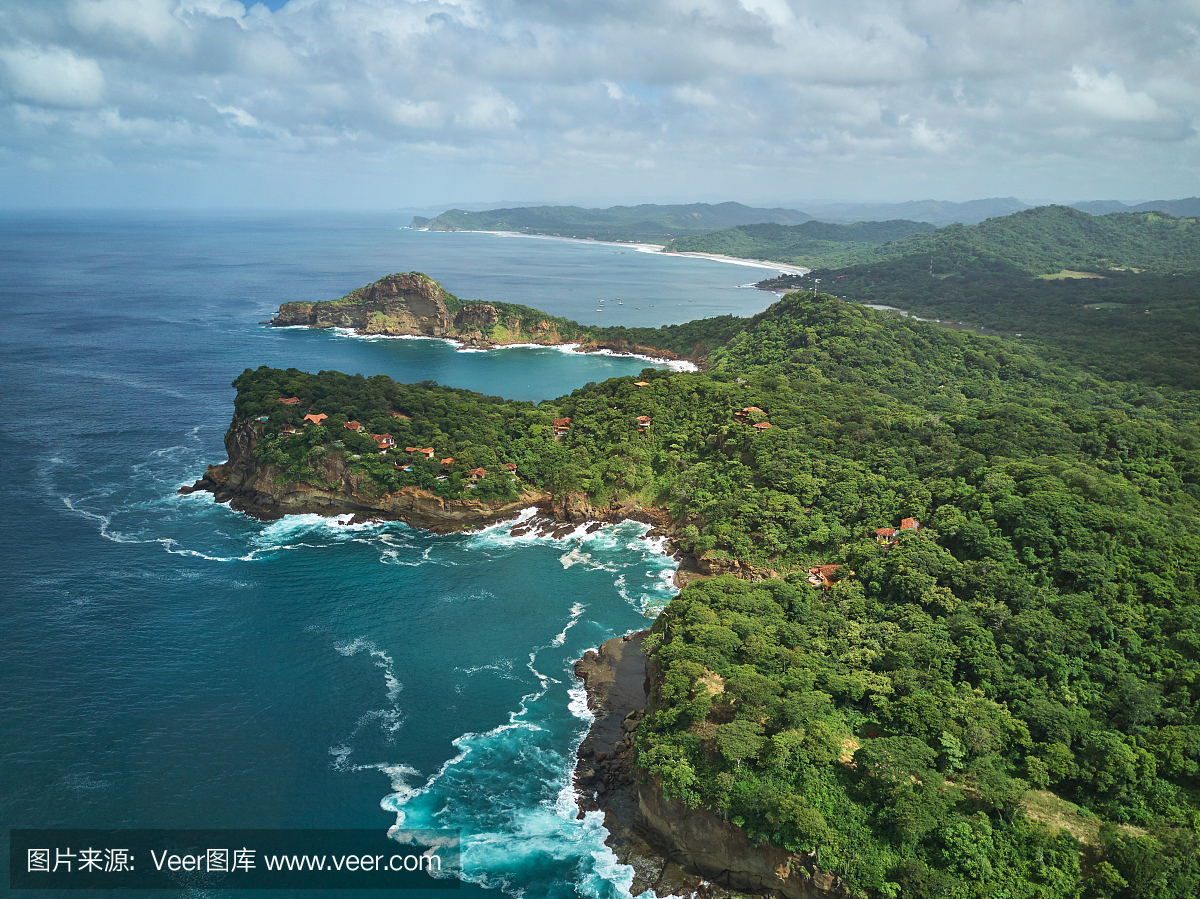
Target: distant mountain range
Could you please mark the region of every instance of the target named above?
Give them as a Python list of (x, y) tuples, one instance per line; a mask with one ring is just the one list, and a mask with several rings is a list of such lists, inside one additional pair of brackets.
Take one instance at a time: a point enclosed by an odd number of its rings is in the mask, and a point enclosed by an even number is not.
[(433, 218), (414, 217), (411, 227), (434, 230), (504, 231), (607, 240), (636, 240), (664, 243), (673, 237), (755, 223), (798, 224), (812, 220), (812, 216), (796, 210), (779, 208), (756, 208), (733, 202), (718, 204), (655, 205), (617, 206), (604, 209), (587, 209), (575, 206), (544, 206), (472, 211), (451, 209)]
[[(410, 227), (433, 230), (500, 231), (604, 240), (637, 241), (665, 244), (677, 238), (741, 226), (766, 224), (798, 225), (813, 221), (840, 224), (907, 221), (928, 223), (940, 227), (955, 224), (971, 225), (1035, 208), (1014, 197), (973, 200), (961, 203), (932, 200), (911, 201), (902, 203), (850, 203), (811, 205), (806, 209), (750, 207), (739, 203), (666, 205), (650, 204), (596, 208), (545, 205), (476, 210), (450, 209), (434, 217), (414, 216)], [(1200, 215), (1200, 198), (1153, 201), (1130, 206), (1116, 201), (1086, 201), (1070, 204), (1072, 208), (1094, 215), (1122, 212), (1160, 211), (1178, 217)]]
[(1127, 205), (1119, 201), (1086, 201), (1070, 204), (1075, 208), (1093, 215), (1103, 215), (1115, 212), (1136, 212), (1159, 211), (1178, 217), (1200, 216), (1200, 196), (1185, 199), (1150, 201), (1134, 205)]

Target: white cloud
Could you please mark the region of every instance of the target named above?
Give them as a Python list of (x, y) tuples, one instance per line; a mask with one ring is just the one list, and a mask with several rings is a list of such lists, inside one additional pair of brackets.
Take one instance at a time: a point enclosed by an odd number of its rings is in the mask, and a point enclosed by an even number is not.
[(1111, 72), (1102, 76), (1092, 69), (1075, 66), (1070, 73), (1076, 88), (1066, 93), (1067, 100), (1088, 113), (1117, 121), (1144, 122), (1163, 118), (1163, 112), (1152, 97), (1143, 91), (1130, 92), (1119, 75)]
[(0, 49), (0, 62), (4, 64), (6, 88), (16, 100), (40, 105), (62, 107), (90, 107), (99, 103), (104, 90), (104, 77), (99, 65), (93, 60), (79, 57), (68, 50), (58, 47), (25, 46)]
[[(375, 166), (388, 173), (426, 166), (433, 201), (466, 185), (494, 184), (489, 195), (541, 195), (548, 184), (594, 194), (651, 191), (661, 198), (715, 182), (762, 199), (779, 183), (812, 178), (830, 193), (888, 189), (900, 199), (912, 183), (943, 184), (946, 195), (1049, 194), (1059, 189), (1047, 160), (1094, 184), (1104, 196), (1192, 192), (1200, 105), (1200, 41), (1193, 0), (1161, 0), (1152, 5), (1106, 0), (1041, 0), (1037, 3), (883, 0), (834, 5), (824, 0), (592, 0), (584, 5), (527, 0), (294, 0), (278, 10), (232, 0), (5, 0), (0, 6), (0, 151), (7, 160), (39, 158), (63, 165), (94, 152), (134, 178), (142, 165), (160, 169), (252, 163), (307, 179)], [(639, 165), (654, 165), (654, 180), (638, 181)], [(30, 109), (47, 110), (47, 123), (29, 116)]]

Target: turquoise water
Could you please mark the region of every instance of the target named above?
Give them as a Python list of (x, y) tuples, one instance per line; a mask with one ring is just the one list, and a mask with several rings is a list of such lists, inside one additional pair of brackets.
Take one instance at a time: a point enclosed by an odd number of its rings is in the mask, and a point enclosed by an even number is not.
[(0, 818), (6, 827), (458, 827), (464, 831), (465, 890), (492, 896), (622, 896), (630, 877), (605, 848), (598, 817), (578, 818), (568, 783), (573, 751), (589, 720), (570, 666), (588, 647), (647, 624), (646, 613), (669, 599), (673, 562), (632, 522), (560, 541), (509, 537), (505, 527), (440, 538), (397, 524), (348, 526), (335, 519), (299, 516), (266, 525), (178, 489), (224, 458), (221, 440), (231, 412), (231, 380), (245, 367), (263, 364), (434, 381), (534, 401), (650, 364), (642, 360), (527, 348), (465, 354), (440, 341), (374, 340), (261, 325), (282, 301), (333, 298), (390, 271), (422, 269), (464, 297), (518, 301), (577, 318), (600, 299), (640, 291), (665, 311), (689, 298), (710, 314), (759, 311), (772, 296), (739, 288), (748, 270), (706, 261), (667, 259), (590, 244), (405, 231), (383, 218), (202, 219), (113, 217), (0, 219), (0, 294), (6, 314), (0, 353), (7, 403), (0, 443), (5, 504), (0, 549), (5, 581), (0, 652)]

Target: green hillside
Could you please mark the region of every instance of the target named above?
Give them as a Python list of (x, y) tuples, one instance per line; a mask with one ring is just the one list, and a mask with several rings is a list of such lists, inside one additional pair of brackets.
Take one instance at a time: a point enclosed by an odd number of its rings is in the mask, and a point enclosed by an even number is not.
[[(1175, 217), (1154, 212), (1122, 213), (1094, 216), (1068, 206), (1036, 207), (969, 226), (955, 224), (936, 230), (920, 223), (887, 222), (837, 226), (811, 223), (811, 234), (803, 228), (736, 228), (674, 241), (673, 248), (701, 252), (723, 252), (730, 255), (829, 268), (856, 263), (871, 264), (904, 260), (904, 270), (913, 276), (933, 268), (933, 274), (975, 277), (1054, 274), (1066, 270), (1102, 273), (1123, 268), (1160, 273), (1200, 271), (1200, 219)], [(816, 226), (841, 230), (821, 232)]]
[(937, 229), (929, 223), (901, 220), (881, 222), (863, 222), (844, 224), (811, 221), (798, 225), (760, 224), (742, 225), (724, 230), (673, 239), (667, 246), (669, 251), (714, 253), (742, 258), (759, 258), (801, 266), (832, 265), (836, 263), (849, 264), (860, 259), (872, 258), (875, 247), (915, 234), (932, 233)]
[(755, 208), (732, 202), (718, 204), (655, 205), (651, 204), (594, 209), (571, 206), (522, 207), (472, 212), (455, 209), (447, 211), (432, 219), (414, 219), (412, 227), (422, 227), (434, 230), (471, 230), (504, 231), (604, 240), (664, 243), (674, 236), (761, 222), (798, 223), (810, 220), (811, 216), (797, 210)]
[[(665, 608), (645, 644), (658, 669), (654, 710), (638, 730), (638, 766), (674, 796), (745, 827), (752, 839), (820, 854), (820, 865), (868, 896), (1192, 898), (1200, 888), (1200, 441), (1199, 393), (1110, 380), (1046, 358), (1037, 346), (891, 317), (824, 295), (794, 293), (738, 327), (702, 373), (644, 370), (640, 377), (610, 380), (534, 406), (425, 384), (400, 386), (387, 379), (260, 369), (237, 379), (239, 416), (267, 416), (261, 454), (289, 478), (327, 477), (330, 458), (353, 453), (348, 476), (374, 478), (380, 492), (418, 484), (448, 497), (511, 498), (518, 486), (498, 471), (511, 461), (524, 481), (557, 494), (582, 493), (598, 508), (615, 499), (662, 507), (682, 527), (680, 545), (715, 571), (745, 563), (763, 582), (720, 577), (691, 584)], [(406, 472), (337, 422), (350, 417), (436, 451)], [(331, 417), (290, 437), (285, 426), (310, 409)], [(892, 537), (876, 537), (905, 518), (921, 523)], [(809, 583), (809, 569), (827, 564), (827, 585)], [(490, 474), (469, 488), (469, 468), (478, 465)], [(570, 417), (569, 429), (556, 440), (553, 421)], [(295, 411), (278, 403), (279, 395), (302, 400)]]

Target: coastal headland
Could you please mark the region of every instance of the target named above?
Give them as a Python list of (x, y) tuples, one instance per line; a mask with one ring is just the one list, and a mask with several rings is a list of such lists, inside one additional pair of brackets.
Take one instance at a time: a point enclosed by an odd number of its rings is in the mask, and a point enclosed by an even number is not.
[(279, 327), (346, 328), (363, 335), (428, 337), (453, 340), (465, 348), (488, 349), (512, 345), (571, 346), (581, 352), (607, 351), (672, 362), (687, 358), (674, 349), (645, 343), (640, 332), (652, 329), (592, 328), (518, 304), (498, 303), (468, 303), (444, 290), (438, 282), (419, 272), (391, 274), (332, 301), (284, 303), (268, 324)]
[(819, 870), (817, 854), (753, 845), (743, 830), (705, 810), (688, 806), (663, 794), (662, 784), (638, 771), (634, 759), (638, 727), (648, 712), (659, 706), (657, 695), (662, 686), (662, 670), (642, 652), (648, 629), (608, 640), (575, 662), (575, 675), (585, 683), (589, 709), (595, 717), (587, 735), (578, 748), (574, 782), (581, 812), (602, 810), (609, 836), (605, 841), (621, 861), (635, 869), (631, 892), (635, 896), (652, 889), (656, 895), (688, 895), (705, 899), (722, 899), (740, 891), (799, 899), (840, 899), (851, 895), (837, 876)]
[[(687, 878), (789, 896), (962, 894), (993, 883), (1016, 894), (1073, 899), (1101, 876), (1131, 882), (1141, 858), (1162, 859), (1163, 896), (1194, 896), (1195, 857), (1180, 823), (1194, 813), (1195, 745), (1194, 695), (1161, 692), (1158, 683), (1196, 683), (1196, 656), (1170, 648), (1194, 642), (1196, 486), (1193, 397), (1167, 389), (1148, 391), (1046, 359), (1037, 347), (889, 315), (824, 294), (795, 291), (752, 319), (735, 321), (701, 372), (642, 370), (534, 404), (391, 378), (260, 368), (239, 375), (228, 461), (197, 485), (260, 512), (324, 510), (420, 522), (418, 496), (438, 529), (478, 526), (536, 504), (545, 512), (514, 527), (563, 537), (603, 521), (643, 516), (684, 555), (677, 582), (689, 581), (642, 640), (642, 672), (630, 642), (607, 645), (579, 669), (592, 684), (612, 682), (592, 704), (605, 713), (579, 760), (581, 802), (605, 809), (616, 842), (636, 843), (640, 884), (665, 888), (677, 875), (654, 858), (670, 857)], [(1093, 639), (1095, 621), (1125, 635), (1124, 642)]]

